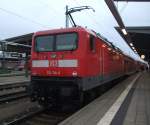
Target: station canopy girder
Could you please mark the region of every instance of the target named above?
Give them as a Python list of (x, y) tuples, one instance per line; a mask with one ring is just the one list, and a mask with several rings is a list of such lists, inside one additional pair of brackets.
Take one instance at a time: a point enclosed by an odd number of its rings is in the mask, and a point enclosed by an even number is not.
[[(146, 58), (144, 59), (150, 62), (150, 26), (142, 26), (140, 27), (126, 27), (127, 32), (129, 33), (133, 44), (137, 51), (139, 55), (145, 55)], [(119, 27), (115, 27), (116, 29), (123, 38), (125, 39), (124, 35), (122, 33), (121, 29)]]
[[(150, 62), (150, 48), (149, 44), (150, 40), (150, 26), (143, 26), (129, 27), (125, 25), (124, 26), (124, 21), (122, 19), (122, 17), (121, 17), (119, 12), (114, 2), (114, 1), (117, 2), (150, 2), (150, 0), (105, 0), (106, 3), (112, 14), (116, 20), (119, 26), (120, 27), (115, 27), (116, 29), (122, 37), (130, 47), (131, 49), (139, 54), (139, 56), (144, 55), (146, 56), (145, 60)], [(141, 20), (139, 21), (142, 21), (142, 17)]]

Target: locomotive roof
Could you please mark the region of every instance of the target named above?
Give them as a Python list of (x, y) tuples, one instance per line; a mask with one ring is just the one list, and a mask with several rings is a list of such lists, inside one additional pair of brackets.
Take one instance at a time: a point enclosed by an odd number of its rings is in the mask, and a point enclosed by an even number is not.
[(62, 28), (49, 30), (40, 31), (33, 33), (36, 35), (52, 34), (61, 33), (71, 32), (75, 32), (79, 31), (77, 32), (81, 31), (85, 31), (95, 36), (102, 37), (100, 38), (106, 41), (108, 41), (106, 38), (98, 33), (97, 33), (93, 30), (82, 27), (81, 26), (77, 26), (77, 27), (66, 28)]
[(88, 32), (88, 33), (93, 35), (99, 38), (109, 46), (115, 50), (118, 51), (123, 54), (123, 52), (111, 42), (109, 41), (108, 40), (108, 39), (103, 36), (99, 33), (98, 33), (93, 30), (89, 29), (79, 26), (78, 27), (64, 28), (54, 29), (50, 30), (40, 31), (37, 32), (33, 35), (38, 35), (53, 34), (61, 33), (74, 32), (84, 31)]
[(93, 30), (85, 28), (78, 26), (78, 27), (64, 28), (55, 29), (42, 31), (35, 32), (35, 35), (39, 35), (52, 34), (62, 33), (73, 32), (85, 31), (88, 32), (88, 33), (98, 37), (108, 44), (109, 45), (113, 47), (114, 48), (115, 48), (113, 44), (106, 39), (108, 38), (106, 38), (99, 33), (97, 33)]
[(50, 34), (63, 33), (70, 32), (74, 32), (85, 31), (93, 34), (93, 35), (95, 34), (91, 31), (85, 28), (81, 27), (73, 27), (69, 28), (63, 28), (48, 30), (35, 32), (37, 33), (34, 34), (39, 35)]

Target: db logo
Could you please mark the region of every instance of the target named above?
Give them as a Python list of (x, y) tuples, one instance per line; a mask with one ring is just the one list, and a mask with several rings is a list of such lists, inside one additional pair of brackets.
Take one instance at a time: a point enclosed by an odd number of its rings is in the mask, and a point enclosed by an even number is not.
[(52, 67), (57, 67), (58, 65), (58, 61), (56, 60), (52, 60), (49, 62), (49, 66)]

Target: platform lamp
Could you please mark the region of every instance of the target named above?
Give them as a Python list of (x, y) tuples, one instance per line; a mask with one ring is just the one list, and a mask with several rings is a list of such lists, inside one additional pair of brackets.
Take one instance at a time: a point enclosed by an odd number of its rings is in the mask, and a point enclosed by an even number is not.
[(145, 59), (145, 55), (141, 55), (141, 59), (145, 60), (143, 59)]
[(122, 28), (121, 30), (125, 36), (126, 35), (128, 34), (125, 28)]
[(133, 43), (130, 43), (130, 46), (133, 47)]

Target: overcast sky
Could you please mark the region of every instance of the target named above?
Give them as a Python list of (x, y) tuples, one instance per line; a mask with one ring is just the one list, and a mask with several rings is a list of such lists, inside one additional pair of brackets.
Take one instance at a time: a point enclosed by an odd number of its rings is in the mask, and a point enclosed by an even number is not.
[[(105, 3), (104, 0), (31, 0), (0, 0), (0, 39), (3, 39), (17, 36), (41, 30), (52, 29), (56, 28), (65, 27), (65, 6), (68, 5), (71, 7), (82, 6), (89, 5), (95, 9), (95, 13), (91, 10), (87, 10), (79, 12), (73, 14), (73, 17), (77, 25), (83, 26), (83, 27), (87, 26), (90, 29), (92, 29), (99, 33), (103, 35), (121, 49), (126, 53), (129, 55), (131, 55), (137, 59), (139, 59), (138, 58), (127, 45), (114, 28), (114, 26), (118, 26), (116, 22)], [(124, 2), (117, 2), (116, 5), (126, 26), (150, 26), (150, 3), (138, 3), (130, 2), (132, 3)]]

